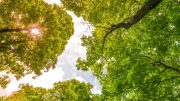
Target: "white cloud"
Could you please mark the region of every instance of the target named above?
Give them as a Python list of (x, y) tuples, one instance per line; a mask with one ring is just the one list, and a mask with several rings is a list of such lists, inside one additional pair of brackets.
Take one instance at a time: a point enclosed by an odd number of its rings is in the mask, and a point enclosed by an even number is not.
[(95, 80), (93, 85), (95, 86), (91, 89), (91, 92), (94, 94), (101, 94), (101, 90), (102, 88), (99, 81), (96, 79)]
[(75, 79), (80, 81), (81, 82), (86, 82), (87, 83), (87, 81), (85, 81), (81, 76), (78, 76), (74, 77)]
[(0, 88), (0, 96), (5, 96), (8, 92), (4, 89)]
[(34, 79), (32, 77), (36, 75), (32, 74), (34, 73), (27, 75), (19, 80), (16, 80), (15, 77), (11, 77), (11, 81), (7, 88), (6, 87), (5, 91), (6, 89), (8, 96), (11, 92), (19, 90), (18, 86), (20, 85), (18, 84), (24, 84), (29, 83), (29, 84), (34, 86), (35, 87), (40, 87), (49, 88), (53, 87), (54, 82), (62, 81), (64, 79), (62, 78), (64, 74), (62, 70), (62, 68), (55, 68), (55, 69), (48, 71), (50, 72), (42, 73), (44, 74)]

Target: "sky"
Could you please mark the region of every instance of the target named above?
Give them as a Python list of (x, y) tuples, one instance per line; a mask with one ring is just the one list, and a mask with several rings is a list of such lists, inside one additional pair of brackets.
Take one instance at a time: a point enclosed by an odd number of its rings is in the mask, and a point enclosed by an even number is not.
[[(78, 71), (76, 68), (76, 61), (78, 57), (86, 58), (86, 48), (81, 46), (82, 41), (81, 40), (82, 35), (87, 35), (88, 37), (93, 29), (93, 27), (88, 24), (89, 22), (84, 21), (82, 17), (78, 17), (72, 12), (68, 11), (68, 15), (69, 14), (72, 16), (74, 24), (74, 34), (73, 34), (65, 47), (65, 49), (63, 53), (58, 57), (58, 61), (56, 65), (56, 68), (47, 72), (40, 76), (35, 79), (31, 78), (36, 75), (32, 74), (26, 75), (26, 76), (18, 80), (16, 80), (11, 74), (10, 77), (11, 81), (7, 88), (5, 89), (0, 89), (0, 95), (8, 95), (14, 91), (15, 91), (19, 90), (18, 85), (24, 83), (30, 83), (28, 84), (35, 86), (33, 87), (38, 87), (51, 88), (55, 82), (68, 80), (72, 79), (76, 79), (82, 82), (82, 81), (87, 82), (93, 85), (94, 87), (91, 89), (92, 93), (96, 94), (100, 94), (101, 92), (101, 86), (98, 80), (93, 76), (91, 71)], [(50, 4), (55, 3), (59, 5), (60, 5), (60, 1), (58, 0), (45, 0), (46, 2)]]

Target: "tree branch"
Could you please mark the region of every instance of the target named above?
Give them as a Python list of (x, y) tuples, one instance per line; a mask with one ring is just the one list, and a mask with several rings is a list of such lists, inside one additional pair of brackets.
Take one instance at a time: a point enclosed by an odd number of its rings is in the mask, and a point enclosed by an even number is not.
[(170, 77), (172, 78), (165, 79), (159, 82), (155, 82), (158, 83), (151, 89), (154, 89), (162, 83), (167, 81), (179, 78), (180, 76), (176, 76), (174, 77)]
[(180, 77), (180, 76), (176, 76), (174, 77), (170, 77), (172, 78), (165, 79), (161, 81), (160, 82), (160, 83), (171, 80), (175, 79)]
[(164, 72), (166, 71), (166, 68), (165, 68), (157, 75), (159, 76)]
[(156, 65), (164, 67), (165, 69), (173, 71), (179, 74), (180, 74), (180, 70), (179, 69), (165, 64), (160, 61), (156, 61), (155, 63)]
[(102, 54), (103, 52), (103, 51), (105, 43), (107, 36), (115, 30), (121, 28), (129, 29), (131, 27), (141, 20), (142, 18), (152, 10), (159, 5), (159, 3), (163, 1), (164, 0), (148, 0), (148, 1), (144, 3), (145, 4), (141, 7), (140, 11), (139, 9), (138, 12), (128, 21), (130, 22), (125, 23), (124, 21), (117, 24), (113, 25), (109, 28), (109, 30), (105, 35), (103, 40), (102, 49)]
[(2, 28), (1, 30), (0, 28), (0, 33), (13, 32), (19, 32), (23, 30), (24, 29), (16, 28), (12, 29), (8, 28)]
[(163, 1), (164, 0), (148, 0), (142, 7), (135, 15), (130, 21), (126, 23), (122, 22), (112, 26), (111, 29), (113, 27), (114, 30), (119, 28), (123, 28), (128, 29), (132, 26), (138, 22), (147, 14), (152, 10), (159, 5), (159, 3)]
[(152, 58), (148, 56), (143, 56), (146, 58), (152, 61), (155, 66), (159, 66), (164, 67), (165, 70), (170, 70), (175, 72), (179, 74), (180, 74), (180, 69), (170, 66), (160, 61), (156, 61)]

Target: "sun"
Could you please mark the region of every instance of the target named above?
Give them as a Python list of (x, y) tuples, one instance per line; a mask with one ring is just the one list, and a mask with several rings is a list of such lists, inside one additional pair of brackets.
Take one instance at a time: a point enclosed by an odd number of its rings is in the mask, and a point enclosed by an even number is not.
[(39, 29), (38, 28), (34, 28), (30, 30), (31, 33), (35, 35), (39, 35), (40, 33)]

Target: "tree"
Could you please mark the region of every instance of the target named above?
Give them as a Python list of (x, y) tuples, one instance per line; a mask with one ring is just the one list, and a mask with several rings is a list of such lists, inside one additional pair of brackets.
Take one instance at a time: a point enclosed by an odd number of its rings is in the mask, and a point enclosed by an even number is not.
[(32, 86), (28, 85), (21, 85), (21, 90), (15, 92), (10, 95), (11, 96), (5, 97), (2, 99), (5, 101), (90, 101), (91, 99), (91, 94), (90, 90), (92, 86), (90, 84), (82, 82), (82, 83), (74, 79), (73, 80), (69, 80), (64, 82), (59, 82), (55, 83), (53, 88), (49, 89), (45, 89), (40, 87), (37, 87), (33, 88)]
[(14, 74), (17, 79), (18, 79), (27, 74), (33, 72), (39, 76), (43, 71), (49, 70), (49, 68), (54, 68), (57, 61), (57, 57), (61, 54), (67, 41), (73, 33), (73, 27), (72, 18), (60, 7), (56, 5), (50, 5), (46, 4), (43, 0), (0, 0), (0, 13), (1, 11), (0, 18), (0, 71), (6, 71), (8, 75), (9, 73)]
[(90, 91), (90, 90), (92, 87), (91, 85), (83, 82), (81, 83), (78, 81), (74, 79), (71, 80), (70, 80), (63, 82), (59, 82), (54, 84), (54, 88), (50, 90), (51, 95), (49, 97), (50, 99), (55, 101), (61, 99), (59, 100), (66, 101), (90, 101), (91, 99), (91, 95), (92, 95)]
[(180, 10), (179, 1), (177, 0), (107, 0), (62, 0), (63, 5), (66, 9), (74, 11), (74, 13), (88, 21), (96, 28), (92, 33), (92, 36), (87, 37), (85, 36), (82, 38), (83, 42), (83, 46), (87, 47), (87, 58), (83, 60), (80, 57), (77, 61), (77, 65), (79, 69), (85, 70), (89, 69), (93, 71), (94, 75), (98, 77), (103, 87), (102, 92), (102, 99), (109, 101), (130, 100), (170, 100), (177, 101), (179, 100), (180, 92), (179, 83), (180, 85), (180, 61), (179, 59), (180, 55), (179, 50), (180, 52), (179, 44), (180, 46), (180, 26), (179, 24), (180, 18), (179, 14)]

